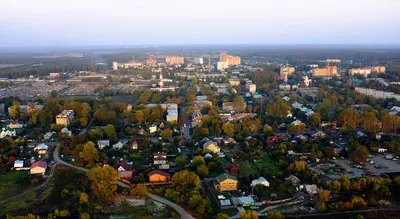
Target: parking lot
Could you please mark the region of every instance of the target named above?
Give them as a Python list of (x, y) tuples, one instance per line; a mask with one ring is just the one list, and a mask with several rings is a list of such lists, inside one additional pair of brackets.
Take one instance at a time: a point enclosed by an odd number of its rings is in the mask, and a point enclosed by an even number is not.
[[(391, 172), (400, 172), (400, 161), (396, 160), (389, 159), (385, 159), (385, 158), (384, 154), (376, 154), (371, 156), (365, 164), (365, 168), (357, 168), (353, 166), (351, 166), (349, 160), (347, 159), (341, 159), (339, 158), (335, 160), (333, 160), (334, 163), (339, 165), (346, 169), (348, 177), (351, 178), (360, 177), (364, 175), (365, 174), (372, 174), (376, 176), (380, 176), (382, 173)], [(341, 176), (330, 176), (333, 180)], [(369, 172), (367, 171), (370, 170)]]

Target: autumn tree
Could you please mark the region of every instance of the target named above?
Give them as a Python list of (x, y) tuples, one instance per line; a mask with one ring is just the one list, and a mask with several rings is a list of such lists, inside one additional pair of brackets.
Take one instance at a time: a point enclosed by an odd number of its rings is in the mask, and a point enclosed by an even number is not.
[(197, 156), (195, 156), (192, 160), (192, 166), (195, 166), (196, 167), (201, 165), (205, 165), (206, 163), (203, 157), (199, 155)]
[(375, 114), (372, 112), (363, 112), (362, 116), (361, 117), (361, 125), (362, 129), (368, 132), (378, 131), (377, 130), (377, 125), (378, 121)]
[(368, 149), (364, 146), (359, 146), (361, 147), (358, 147), (356, 151), (352, 152), (351, 157), (354, 162), (359, 162), (357, 163), (364, 162), (366, 161), (369, 154), (369, 153)]
[(229, 136), (233, 135), (234, 131), (234, 126), (233, 124), (228, 122), (229, 123), (225, 123), (222, 125), (222, 129), (225, 134)]
[(187, 158), (184, 156), (177, 156), (175, 160), (176, 165), (183, 167), (183, 166), (187, 164)]
[(306, 169), (306, 163), (303, 161), (296, 161), (290, 165), (289, 168), (290, 171), (297, 172), (297, 173), (304, 172)]
[(89, 167), (93, 167), (98, 160), (99, 162), (99, 153), (95, 147), (93, 142), (90, 141), (83, 145), (83, 151), (79, 153), (79, 156), (81, 160), (82, 160), (84, 164), (88, 164)]
[(348, 175), (342, 175), (339, 180), (341, 183), (341, 188), (346, 191), (350, 190), (351, 183), (348, 177), (346, 176)]
[(340, 113), (338, 121), (341, 126), (348, 129), (356, 129), (360, 121), (360, 117), (361, 118), (359, 114), (356, 110), (349, 108)]
[(116, 137), (116, 134), (114, 126), (115, 125), (109, 124), (105, 126), (104, 129), (104, 130), (106, 134), (109, 139), (116, 139), (117, 135)]
[(171, 137), (172, 136), (172, 132), (170, 128), (167, 128), (163, 130), (160, 132), (160, 137), (165, 140)]
[(317, 128), (321, 121), (321, 116), (317, 113), (313, 113), (315, 114), (312, 114), (307, 117), (307, 121), (308, 121), (312, 130), (315, 130)]
[(267, 216), (266, 218), (269, 219), (285, 219), (285, 217), (282, 213), (277, 210), (270, 210), (272, 211), (268, 211)]
[(234, 101), (234, 107), (235, 111), (239, 112), (243, 112), (245, 109), (245, 101), (243, 97), (239, 96), (235, 96)]
[(216, 219), (229, 219), (229, 216), (228, 215), (223, 213), (219, 213), (216, 217)]
[(240, 219), (257, 219), (259, 218), (258, 215), (257, 211), (251, 210), (244, 210), (246, 211), (241, 211), (240, 214)]
[(209, 170), (207, 166), (203, 164), (199, 166), (197, 166), (196, 171), (196, 172), (198, 175), (203, 177), (208, 175), (209, 174)]
[(92, 167), (91, 171), (87, 172), (88, 179), (91, 181), (91, 189), (95, 195), (98, 199), (103, 201), (113, 199), (115, 196), (117, 189), (117, 171), (113, 168), (110, 166), (105, 166), (99, 167), (97, 166), (93, 168)]
[(176, 187), (177, 191), (182, 191), (188, 188), (197, 188), (200, 183), (200, 178), (194, 172), (190, 172), (187, 170), (183, 170), (174, 174), (171, 180), (172, 185), (175, 187)]

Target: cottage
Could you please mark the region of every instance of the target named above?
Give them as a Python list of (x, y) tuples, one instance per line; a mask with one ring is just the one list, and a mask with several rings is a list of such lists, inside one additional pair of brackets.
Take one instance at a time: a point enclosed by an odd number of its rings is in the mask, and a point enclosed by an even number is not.
[(221, 149), (217, 144), (217, 142), (209, 141), (205, 143), (204, 142), (203, 149), (206, 149), (213, 153), (219, 153)]
[(148, 173), (149, 179), (150, 182), (153, 183), (166, 182), (170, 181), (171, 175), (168, 173), (158, 170), (154, 170)]
[(159, 153), (161, 152), (154, 154), (153, 157), (153, 164), (156, 165), (162, 165), (167, 164), (167, 153)]
[(266, 142), (266, 143), (268, 146), (273, 145), (279, 142), (279, 140), (278, 136), (268, 136)]
[(47, 163), (44, 161), (40, 161), (33, 163), (31, 167), (30, 168), (30, 174), (40, 174), (44, 175), (47, 168)]
[(34, 151), (38, 153), (40, 155), (46, 154), (49, 147), (48, 146), (48, 145), (42, 143), (42, 144), (37, 145), (34, 149)]
[(62, 133), (69, 135), (67, 136), (72, 136), (72, 131), (71, 131), (67, 128), (66, 127), (62, 129), (61, 132)]
[(236, 140), (228, 136), (226, 136), (223, 141), (224, 143), (224, 144), (228, 145), (229, 144), (235, 144), (238, 142), (234, 141)]
[(108, 140), (99, 140), (97, 143), (99, 149), (103, 149), (105, 147), (109, 147), (110, 145), (110, 141)]
[(132, 175), (134, 171), (135, 171), (133, 166), (132, 163), (129, 163), (125, 161), (121, 162), (117, 161), (115, 165), (113, 166), (118, 172), (118, 178), (132, 178)]
[(0, 138), (9, 137), (15, 137), (16, 135), (16, 130), (12, 128), (8, 128), (8, 127), (6, 128), (2, 128), (2, 131), (0, 133)]
[(236, 191), (238, 182), (235, 176), (233, 176), (223, 173), (225, 174), (222, 174), (217, 177), (216, 178), (217, 181), (215, 187), (218, 191)]
[(53, 133), (49, 131), (50, 132), (45, 133), (43, 136), (44, 139), (47, 140), (51, 139), (53, 135)]
[(250, 185), (252, 187), (254, 187), (258, 185), (261, 185), (265, 187), (269, 187), (270, 185), (270, 183), (263, 177), (259, 177), (261, 178), (255, 179), (253, 180)]
[(313, 131), (307, 132), (306, 135), (310, 136), (310, 137), (315, 139), (316, 138), (323, 138), (327, 135), (325, 133), (319, 130), (315, 130)]

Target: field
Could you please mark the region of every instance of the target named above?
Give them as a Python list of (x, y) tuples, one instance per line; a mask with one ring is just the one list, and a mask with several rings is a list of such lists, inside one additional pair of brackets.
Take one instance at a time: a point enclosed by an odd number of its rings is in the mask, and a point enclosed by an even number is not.
[[(76, 209), (77, 207), (76, 197), (72, 195), (65, 198), (61, 198), (61, 191), (68, 186), (71, 194), (78, 190), (83, 191), (88, 191), (88, 183), (87, 178), (83, 172), (61, 165), (57, 165), (53, 178), (46, 186), (38, 190), (30, 192), (22, 196), (13, 199), (5, 203), (0, 206), (0, 218), (6, 214), (15, 215), (26, 215), (30, 213), (37, 214), (46, 215), (53, 212), (55, 208), (61, 208)], [(23, 178), (21, 172), (17, 172), (18, 174), (7, 176), (6, 179), (16, 180)], [(17, 193), (23, 191), (18, 189)]]
[(10, 172), (5, 175), (0, 176), (0, 200), (2, 200), (8, 197), (15, 195), (24, 190), (25, 187), (29, 186), (29, 182), (27, 178), (27, 172), (25, 171), (13, 171), (15, 172)]
[(259, 173), (259, 172), (255, 166), (251, 163), (246, 161), (238, 161), (234, 163), (236, 163), (240, 172), (241, 173), (246, 176), (257, 174)]
[(255, 165), (256, 166), (261, 169), (263, 167), (268, 168), (270, 171), (275, 172), (280, 171), (279, 167), (277, 167), (274, 161), (273, 161), (268, 153), (264, 152), (263, 155), (264, 155), (262, 160), (256, 162)]

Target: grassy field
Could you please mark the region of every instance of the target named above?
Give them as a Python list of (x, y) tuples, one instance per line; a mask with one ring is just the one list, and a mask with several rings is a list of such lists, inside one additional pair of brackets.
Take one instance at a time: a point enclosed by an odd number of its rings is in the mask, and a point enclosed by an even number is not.
[(4, 175), (0, 176), (0, 200), (4, 199), (11, 196), (15, 195), (24, 190), (24, 186), (25, 187), (29, 185), (29, 181), (27, 179), (27, 171), (13, 171), (15, 172), (10, 172)]
[(239, 170), (242, 174), (247, 176), (253, 174), (257, 174), (259, 173), (257, 169), (252, 163), (245, 161), (239, 161), (234, 163), (238, 164), (237, 165)]
[(274, 161), (273, 161), (268, 153), (264, 152), (264, 155), (262, 160), (256, 162), (255, 165), (259, 168), (265, 167), (274, 172), (281, 170), (277, 167)]

